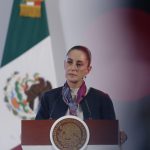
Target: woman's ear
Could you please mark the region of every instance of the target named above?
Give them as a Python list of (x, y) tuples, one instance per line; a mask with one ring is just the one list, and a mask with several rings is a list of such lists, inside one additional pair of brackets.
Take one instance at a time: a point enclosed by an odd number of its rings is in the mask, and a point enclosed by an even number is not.
[(92, 66), (89, 66), (87, 70), (88, 70), (87, 73), (88, 75), (92, 69)]

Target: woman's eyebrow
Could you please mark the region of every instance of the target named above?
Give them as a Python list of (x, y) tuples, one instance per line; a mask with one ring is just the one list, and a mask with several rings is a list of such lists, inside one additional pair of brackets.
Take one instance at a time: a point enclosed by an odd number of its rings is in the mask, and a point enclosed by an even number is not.
[[(73, 61), (73, 59), (69, 57), (68, 56), (66, 60)], [(75, 62), (79, 63), (83, 63), (83, 61), (82, 60), (78, 60)]]
[(77, 63), (83, 63), (83, 61), (81, 60), (77, 60)]
[(67, 56), (65, 60), (68, 61), (66, 60), (71, 60), (72, 62), (72, 59), (68, 57)]

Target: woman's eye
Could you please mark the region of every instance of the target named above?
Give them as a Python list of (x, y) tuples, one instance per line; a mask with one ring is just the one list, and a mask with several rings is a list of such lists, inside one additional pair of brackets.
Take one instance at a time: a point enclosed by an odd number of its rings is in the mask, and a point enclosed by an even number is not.
[(67, 61), (68, 64), (72, 64), (72, 61)]
[(77, 64), (78, 67), (82, 66), (84, 64)]

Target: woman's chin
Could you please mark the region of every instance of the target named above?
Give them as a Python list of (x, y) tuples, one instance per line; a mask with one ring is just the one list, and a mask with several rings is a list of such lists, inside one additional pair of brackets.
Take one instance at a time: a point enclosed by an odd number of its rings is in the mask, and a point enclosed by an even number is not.
[(79, 80), (75, 78), (68, 78), (67, 81), (71, 83), (75, 84), (79, 82)]
[(74, 79), (70, 80), (69, 81), (69, 82), (74, 84), (78, 83), (78, 80), (74, 80), (76, 79), (72, 80)]

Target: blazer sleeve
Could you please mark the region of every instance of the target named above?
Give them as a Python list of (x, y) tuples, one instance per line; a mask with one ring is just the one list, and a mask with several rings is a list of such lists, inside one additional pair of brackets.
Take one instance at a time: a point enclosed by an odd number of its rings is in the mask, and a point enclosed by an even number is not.
[(35, 120), (42, 120), (49, 119), (49, 105), (47, 101), (46, 102), (47, 98), (46, 100), (46, 96), (47, 95), (43, 94), (40, 99), (40, 102), (39, 109), (36, 115)]
[(114, 120), (116, 119), (115, 111), (114, 108), (113, 103), (110, 97), (108, 96), (110, 95), (105, 94), (103, 98), (101, 111), (102, 115), (102, 117), (103, 119)]

